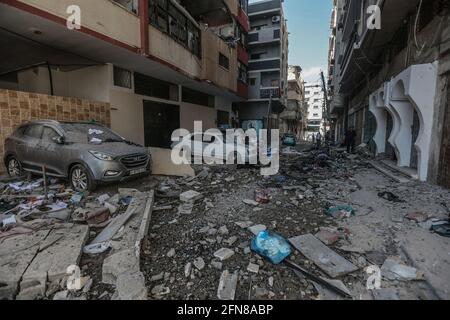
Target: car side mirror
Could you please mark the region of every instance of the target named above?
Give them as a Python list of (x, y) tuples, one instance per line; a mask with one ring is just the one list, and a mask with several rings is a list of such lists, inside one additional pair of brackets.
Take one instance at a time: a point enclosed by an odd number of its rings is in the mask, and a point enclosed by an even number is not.
[(53, 141), (56, 143), (61, 145), (65, 143), (65, 137), (61, 136), (57, 136), (59, 137), (55, 137), (54, 136)]

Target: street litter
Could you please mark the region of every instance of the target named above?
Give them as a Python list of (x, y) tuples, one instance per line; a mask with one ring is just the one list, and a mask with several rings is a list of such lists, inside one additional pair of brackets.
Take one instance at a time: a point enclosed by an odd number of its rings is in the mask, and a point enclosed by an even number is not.
[(422, 223), (425, 222), (430, 219), (430, 216), (422, 212), (414, 212), (407, 214), (405, 217), (406, 219), (414, 221), (418, 223)]
[(433, 225), (430, 230), (437, 234), (444, 237), (449, 237), (450, 239), (450, 223), (446, 223), (445, 224), (441, 224)]
[(335, 292), (347, 298), (352, 298), (348, 291), (343, 290), (324, 278), (318, 277), (297, 265), (293, 262), (286, 259), (292, 254), (291, 248), (287, 240), (280, 236), (275, 234), (271, 234), (266, 231), (262, 231), (252, 242), (252, 250), (264, 257), (274, 264), (277, 265), (282, 263), (292, 269), (295, 273), (301, 277), (300, 274), (313, 281), (318, 283)]
[(255, 201), (260, 204), (265, 204), (269, 203), (271, 198), (270, 196), (270, 192), (268, 190), (264, 190), (258, 189), (256, 190), (255, 191)]
[(279, 264), (287, 258), (291, 254), (291, 250), (290, 246), (284, 238), (275, 234), (271, 234), (267, 231), (261, 231), (253, 240), (251, 245), (251, 249), (258, 254), (267, 258), (274, 264)]
[(327, 211), (327, 215), (331, 216), (334, 218), (340, 219), (352, 217), (350, 216), (355, 215), (355, 211), (353, 207), (348, 205), (341, 205), (339, 206), (330, 207)]
[(384, 191), (386, 192), (380, 192), (378, 195), (379, 197), (392, 202), (399, 203), (403, 203), (404, 201), (402, 200), (396, 195), (391, 192), (390, 192)]

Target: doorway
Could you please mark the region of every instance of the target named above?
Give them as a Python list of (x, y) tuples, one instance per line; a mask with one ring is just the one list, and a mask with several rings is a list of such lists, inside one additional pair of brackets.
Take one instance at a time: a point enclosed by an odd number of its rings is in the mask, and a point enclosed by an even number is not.
[(145, 146), (150, 147), (169, 149), (171, 148), (172, 141), (171, 140), (172, 134), (175, 130), (180, 128), (180, 106), (150, 101), (144, 101), (143, 105), (144, 113), (144, 124)]
[(413, 124), (411, 128), (412, 132), (412, 136), (411, 155), (411, 160), (410, 167), (414, 169), (418, 169), (418, 152), (415, 146), (415, 144), (419, 135), (420, 131), (420, 121), (419, 116), (416, 110), (414, 110), (413, 120)]

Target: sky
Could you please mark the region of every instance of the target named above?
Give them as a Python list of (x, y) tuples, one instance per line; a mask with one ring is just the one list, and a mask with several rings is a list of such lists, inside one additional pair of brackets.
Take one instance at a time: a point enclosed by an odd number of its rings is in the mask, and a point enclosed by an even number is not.
[[(306, 82), (314, 82), (319, 80), (320, 71), (323, 70), (326, 76), (328, 61), (328, 48), (330, 32), (329, 26), (332, 9), (332, 0), (285, 0), (284, 7), (289, 33), (289, 48), (290, 52), (289, 57), (289, 64), (300, 65), (303, 70), (303, 76)], [(258, 1), (250, 0), (250, 3)]]

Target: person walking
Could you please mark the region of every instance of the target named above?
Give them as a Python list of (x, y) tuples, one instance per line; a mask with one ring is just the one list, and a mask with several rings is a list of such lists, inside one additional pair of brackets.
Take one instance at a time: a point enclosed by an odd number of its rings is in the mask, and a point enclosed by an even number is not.
[(322, 142), (322, 136), (320, 132), (318, 132), (316, 136), (316, 146), (318, 150), (321, 146)]
[(355, 132), (354, 128), (350, 128), (346, 131), (345, 136), (345, 144), (347, 148), (347, 153), (353, 153), (355, 149), (356, 137), (356, 130)]

